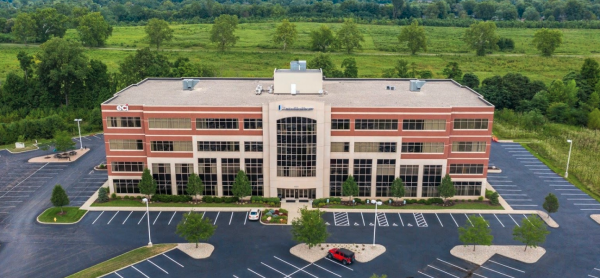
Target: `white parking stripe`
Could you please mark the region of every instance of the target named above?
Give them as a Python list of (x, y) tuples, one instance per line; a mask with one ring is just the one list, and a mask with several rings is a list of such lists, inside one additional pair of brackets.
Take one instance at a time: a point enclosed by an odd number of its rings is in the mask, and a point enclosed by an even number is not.
[(398, 213), (399, 218), (403, 227), (404, 227), (404, 224), (402, 219), (400, 213)]
[(107, 225), (111, 223), (111, 222), (114, 218), (119, 212), (118, 210), (109, 221), (107, 224)]
[(525, 271), (522, 271), (522, 270), (511, 267), (497, 262), (492, 260), (490, 260), (488, 261), (505, 267), (511, 269), (518, 271), (522, 273), (525, 273)]
[(247, 268), (249, 271), (255, 274), (260, 277), (265, 278), (267, 278), (259, 274), (248, 268)]
[(511, 278), (516, 278), (512, 276), (511, 276), (495, 270), (489, 268), (484, 266), (481, 266), (481, 267), (486, 269), (497, 273), (505, 276)]
[(502, 226), (503, 227), (505, 227), (503, 224), (496, 215), (495, 213), (494, 215), (498, 221)]
[(583, 199), (575, 198), (577, 199), (566, 199), (569, 200), (574, 200), (589, 201), (597, 201), (595, 199), (591, 199), (587, 198)]
[(230, 226), (231, 224), (231, 223), (234, 212), (232, 212), (231, 215), (229, 223)]
[(169, 226), (172, 220), (176, 214), (178, 212), (174, 212), (168, 223)]
[(147, 213), (146, 211), (140, 219), (138, 223), (138, 225), (139, 225), (146, 215)]
[(140, 273), (147, 278), (151, 278), (145, 274), (138, 269), (134, 266), (131, 266), (131, 267)]
[(532, 201), (532, 199), (503, 199), (506, 201)]
[(179, 263), (168, 256), (165, 254), (161, 254), (164, 256), (175, 263), (183, 268), (184, 266)]
[(573, 187), (573, 185), (567, 184), (563, 185), (551, 185), (549, 186), (556, 187)]
[(525, 206), (532, 207), (536, 207), (539, 205), (525, 205), (511, 204), (511, 206)]
[(436, 258), (437, 260), (449, 265), (459, 269), (463, 271), (468, 272), (468, 270), (458, 266), (445, 261), (438, 258)]
[(215, 220), (213, 224), (214, 225), (215, 225), (217, 220), (220, 213), (220, 210), (215, 218)]
[(435, 278), (435, 277), (428, 275), (419, 271), (417, 272), (419, 273), (426, 276), (431, 278)]
[(435, 213), (435, 214), (437, 218), (440, 223), (441, 227), (443, 227), (443, 225), (437, 213)]
[(299, 270), (287, 276), (290, 276), (295, 273), (299, 271), (303, 271), (305, 273), (316, 278), (318, 278), (318, 277), (304, 270), (303, 269), (310, 265), (310, 264), (306, 266), (303, 268), (299, 268), (296, 266), (279, 258), (276, 256), (273, 257), (295, 268)]
[(599, 278), (599, 277), (591, 275), (588, 274), (589, 277), (595, 278)]
[(444, 273), (456, 278), (461, 278), (457, 276), (456, 276), (445, 271), (439, 269), (430, 265), (427, 266), (429, 267)]
[(100, 217), (104, 212), (103, 210), (93, 222), (92, 225), (95, 224), (95, 223)]
[(595, 211), (596, 210), (600, 210), (600, 209), (581, 209), (579, 210), (585, 211), (590, 210), (594, 210)]
[(167, 274), (170, 274), (162, 268), (157, 265), (148, 259), (147, 261), (149, 262), (161, 270)]
[(159, 213), (153, 222), (152, 226), (153, 225), (154, 225), (162, 212), (160, 210)]
[(561, 195), (577, 196), (588, 196), (588, 194), (577, 194), (565, 193), (561, 193)]
[[(244, 221), (244, 225), (246, 225), (247, 217), (248, 219), (248, 213), (249, 213), (247, 210), (246, 215)], [(260, 218), (260, 213), (259, 216)]]
[[(485, 220), (485, 218), (482, 218), (484, 217), (480, 214), (482, 213), (479, 213), (479, 216), (483, 219)], [(488, 228), (490, 227), (488, 222), (486, 221), (486, 224)]]
[(339, 265), (348, 269), (352, 271), (353, 271), (353, 269), (342, 264), (337, 263), (337, 262), (330, 259), (326, 257), (323, 258), (331, 262), (337, 264), (335, 265)]
[(496, 189), (497, 192), (498, 190), (502, 191), (517, 192), (519, 192), (523, 190), (509, 189)]
[(527, 216), (524, 214), (523, 215), (528, 222), (531, 223)]
[(508, 214), (509, 216), (518, 227), (520, 227), (520, 226), (514, 219), (511, 214)]
[(287, 277), (289, 276), (284, 273), (266, 264), (262, 262), (261, 263), (261, 264), (281, 274), (285, 276), (283, 277)]
[(565, 191), (571, 191), (575, 190), (576, 191), (580, 191), (580, 190), (576, 188), (577, 189), (556, 189), (554, 190)]
[(335, 273), (329, 270), (314, 263), (312, 264), (328, 272), (330, 272), (330, 273), (339, 277), (343, 277), (342, 276)]
[(132, 210), (130, 213), (123, 222), (122, 224), (126, 224), (125, 223), (129, 217), (133, 212)]
[(467, 215), (468, 214), (464, 214), (465, 216), (472, 226), (473, 227), (474, 227), (473, 223), (471, 221)]
[(456, 220), (454, 218), (450, 212), (450, 215), (454, 221), (457, 227), (459, 227), (459, 225), (458, 225)]
[(587, 206), (585, 205), (589, 206), (596, 205), (600, 205), (600, 204), (588, 204), (578, 203), (573, 204), (576, 205), (582, 205)]
[(363, 226), (365, 226), (365, 223), (363, 214), (361, 211), (361, 217), (363, 222)]
[(115, 271), (114, 273), (113, 271), (113, 273), (122, 278), (124, 278), (124, 277), (120, 275)]
[(494, 187), (516, 187), (516, 185), (491, 185)]

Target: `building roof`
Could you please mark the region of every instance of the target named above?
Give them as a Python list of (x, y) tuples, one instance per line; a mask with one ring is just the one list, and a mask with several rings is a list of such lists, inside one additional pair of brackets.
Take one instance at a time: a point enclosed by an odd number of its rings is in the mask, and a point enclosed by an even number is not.
[[(410, 79), (324, 79), (323, 84), (324, 95), (314, 94), (268, 94), (268, 87), (274, 84), (274, 79), (218, 78), (193, 78), (199, 80), (193, 90), (183, 90), (182, 82), (184, 78), (150, 78), (128, 87), (119, 92), (112, 98), (108, 100), (103, 104), (121, 104), (155, 106), (169, 106), (246, 107), (259, 106), (274, 101), (296, 99), (322, 101), (334, 107), (409, 107), (421, 108), (430, 107), (434, 108), (457, 107), (489, 107), (493, 106), (480, 95), (468, 87), (464, 87), (452, 80), (428, 80), (418, 93), (409, 90)], [(258, 84), (262, 85), (263, 91), (259, 96), (255, 91)], [(394, 86), (395, 90), (388, 90), (386, 86)]]

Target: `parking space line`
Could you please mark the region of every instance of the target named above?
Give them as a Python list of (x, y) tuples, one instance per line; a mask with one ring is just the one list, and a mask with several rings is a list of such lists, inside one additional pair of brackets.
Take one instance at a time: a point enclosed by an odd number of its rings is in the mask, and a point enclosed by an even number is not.
[(238, 276), (234, 275), (232, 275), (234, 276), (232, 277), (239, 278)]
[(328, 272), (330, 272), (330, 273), (339, 277), (343, 277), (342, 276), (335, 273), (329, 270), (314, 263), (313, 264), (313, 265), (318, 267)]
[(439, 269), (430, 265), (427, 266), (429, 267), (444, 273), (456, 278), (461, 278), (457, 276), (456, 276), (445, 271)]
[(528, 222), (531, 223), (527, 216), (524, 214), (523, 215)]
[(174, 212), (168, 223), (169, 226), (172, 220), (176, 214), (178, 212)]
[(471, 221), (467, 215), (468, 214), (464, 214), (465, 216), (472, 226), (473, 227), (474, 227), (473, 223)]
[(566, 200), (573, 200), (588, 201), (597, 201), (594, 199), (589, 198), (581, 199), (578, 198), (574, 199), (569, 199), (569, 198)]
[(404, 227), (404, 224), (402, 219), (400, 213), (398, 213), (399, 218), (403, 227)]
[(565, 193), (561, 193), (561, 195), (577, 196), (583, 196), (583, 195), (587, 196), (589, 194), (577, 194)]
[(145, 274), (138, 269), (134, 266), (132, 265), (131, 267), (140, 273), (147, 278), (151, 278)]
[(418, 227), (428, 227), (428, 225), (422, 213), (413, 213), (413, 215), (415, 219), (416, 223)]
[(575, 190), (576, 191), (580, 191), (580, 190), (576, 188), (577, 189), (556, 189), (554, 190), (563, 191), (571, 191)]
[(419, 270), (418, 273), (419, 273), (426, 276), (432, 278), (436, 278), (434, 277), (429, 275), (421, 272)]
[(365, 226), (365, 223), (363, 214), (361, 211), (361, 217), (363, 222), (363, 226)]
[(167, 274), (170, 274), (162, 268), (157, 265), (148, 259), (147, 261), (149, 262), (161, 270)]
[(453, 264), (445, 261), (438, 258), (436, 258), (437, 260), (449, 265), (459, 269), (463, 271), (468, 272), (468, 270)]
[(503, 275), (507, 277), (514, 278), (516, 277), (511, 276), (495, 270), (489, 268), (484, 266), (481, 266), (481, 267), (486, 269), (497, 273)]
[(532, 199), (503, 199), (506, 201), (532, 201)]
[(335, 212), (333, 213), (334, 219), (334, 225), (337, 226), (350, 226), (349, 222), (348, 213), (346, 212)]
[(175, 263), (183, 268), (184, 266), (171, 258), (165, 254), (161, 254), (164, 256)]
[(503, 224), (496, 215), (495, 213), (494, 215), (499, 222), (502, 226), (503, 227), (505, 227)]
[(511, 214), (508, 214), (509, 216), (518, 227), (520, 227), (520, 226), (514, 219)]
[(492, 187), (516, 187), (516, 185), (492, 185)]
[(110, 217), (112, 218), (108, 221), (107, 225), (111, 223), (111, 222), (114, 218), (119, 212), (118, 210), (113, 216), (114, 217)]
[(382, 226), (389, 226), (389, 224), (386, 217), (385, 213), (379, 212), (378, 212), (376, 216), (377, 221), (377, 225)]
[(580, 205), (587, 206), (585, 205), (591, 206), (596, 205), (600, 205), (600, 204), (588, 204), (578, 203), (573, 204), (576, 205)]
[(570, 184), (566, 184), (564, 185), (550, 185), (548, 186), (557, 187), (572, 187), (574, 186)]
[(247, 268), (249, 271), (255, 274), (260, 277), (265, 278), (267, 278), (259, 274), (248, 268)]
[[(485, 220), (485, 218), (482, 218), (484, 217), (480, 214), (482, 213), (479, 213), (479, 216), (483, 219)], [(489, 223), (486, 221), (486, 224), (488, 228), (490, 227)]]
[(331, 262), (337, 264), (335, 265), (339, 265), (348, 269), (352, 271), (353, 271), (353, 269), (342, 264), (337, 263), (337, 262), (330, 259), (326, 257), (323, 258)]
[(458, 228), (459, 226), (457, 223), (457, 222), (451, 213), (450, 214), (450, 215), (455, 223)]
[(436, 216), (441, 226), (442, 228), (443, 226), (443, 224), (440, 219), (437, 213), (435, 213)]
[(249, 213), (247, 210), (246, 215), (244, 221), (244, 225), (246, 225), (247, 217), (248, 219), (248, 213)]
[(159, 211), (159, 213), (153, 222), (152, 226), (153, 225), (154, 225), (162, 212), (163, 211)]
[(261, 263), (261, 264), (281, 274), (285, 276), (283, 277), (288, 277), (290, 276), (286, 274), (266, 264), (262, 262)]
[(279, 258), (277, 256), (273, 256), (277, 259), (299, 270), (296, 271), (291, 274), (286, 276), (289, 277), (293, 274), (294, 274), (299, 271), (302, 271), (311, 276), (318, 278), (318, 277), (304, 270), (306, 267), (310, 266), (310, 264), (302, 268), (298, 268), (298, 267)]
[(505, 267), (511, 269), (518, 271), (522, 273), (524, 273), (526, 272), (521, 270), (505, 265), (492, 260), (488, 260), (491, 262)]
[(215, 220), (213, 224), (214, 225), (215, 225), (217, 220), (220, 213), (220, 210), (215, 218)]
[(146, 211), (140, 219), (138, 223), (138, 225), (139, 225), (146, 215), (147, 213)]
[(93, 222), (92, 225), (95, 224), (95, 223), (100, 217), (104, 212), (103, 210)]
[(114, 273), (113, 271), (113, 273), (122, 278), (124, 278), (124, 277), (120, 275), (115, 271)]
[(229, 223), (230, 226), (231, 224), (231, 223), (234, 212), (232, 212), (231, 215)]
[(589, 277), (595, 278), (599, 278), (599, 277), (591, 275), (588, 274)]

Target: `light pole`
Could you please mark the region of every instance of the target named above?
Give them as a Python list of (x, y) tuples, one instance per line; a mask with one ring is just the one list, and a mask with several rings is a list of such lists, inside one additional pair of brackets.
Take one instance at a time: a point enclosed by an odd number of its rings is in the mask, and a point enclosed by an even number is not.
[(147, 198), (143, 198), (142, 200), (145, 204), (146, 202), (147, 210), (147, 214), (148, 232), (149, 240), (148, 247), (152, 247), (151, 236), (150, 232), (149, 213), (149, 206), (148, 204), (149, 202)]
[(378, 202), (372, 201), (373, 204), (374, 202), (376, 206), (375, 211), (374, 229), (373, 244), (374, 247), (375, 243), (375, 238), (377, 222), (377, 207), (378, 205), (382, 205), (382, 203), (383, 202), (379, 201)]
[(570, 145), (567, 164), (566, 168), (565, 177), (566, 178), (568, 178), (568, 170), (569, 166), (570, 158), (572, 147), (572, 139), (571, 141), (570, 139), (566, 141), (569, 143), (570, 143)]
[(82, 142), (82, 140), (80, 128), (80, 122), (83, 120), (81, 119), (76, 119), (73, 121), (77, 122), (79, 133), (80, 145), (80, 149), (83, 149)]

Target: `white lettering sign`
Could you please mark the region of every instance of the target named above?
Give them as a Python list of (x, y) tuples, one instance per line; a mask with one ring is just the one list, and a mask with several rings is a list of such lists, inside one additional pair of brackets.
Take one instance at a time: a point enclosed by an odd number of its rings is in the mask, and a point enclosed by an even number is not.
[(280, 105), (278, 106), (280, 111), (284, 110), (291, 111), (311, 111), (315, 108), (309, 107), (286, 107), (282, 105)]
[(116, 109), (119, 111), (128, 111), (128, 105), (126, 104), (124, 105), (117, 105)]

